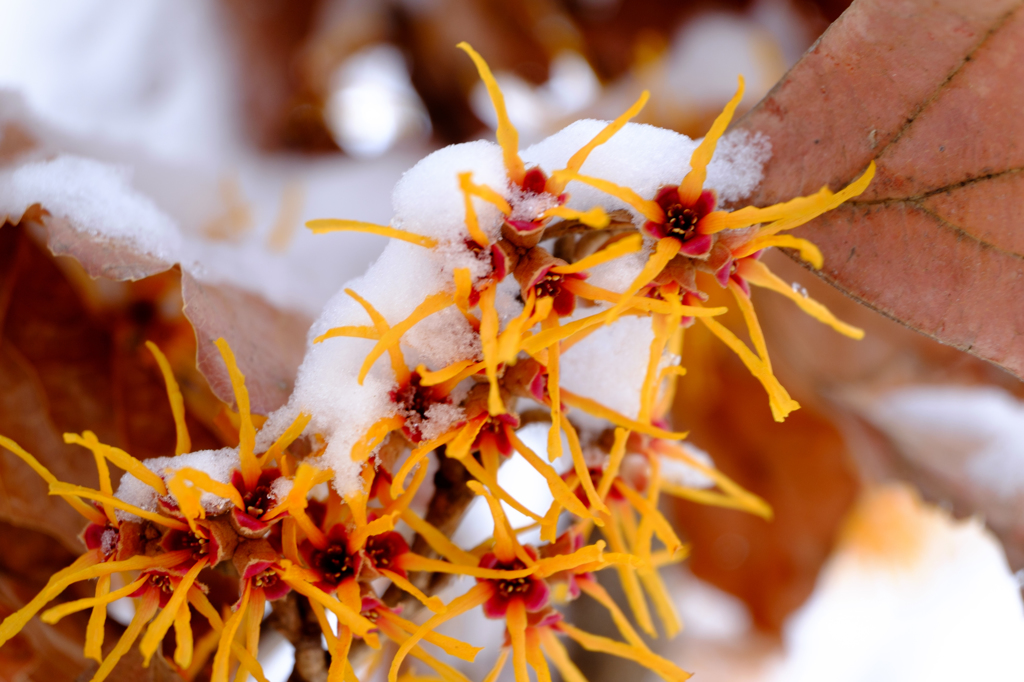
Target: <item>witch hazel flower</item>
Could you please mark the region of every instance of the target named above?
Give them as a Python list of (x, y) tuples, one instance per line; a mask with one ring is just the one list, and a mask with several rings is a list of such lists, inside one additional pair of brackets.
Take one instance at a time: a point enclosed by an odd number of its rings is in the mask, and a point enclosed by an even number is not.
[[(691, 156), (688, 170), (680, 183), (659, 186), (650, 198), (643, 197), (631, 187), (566, 169), (554, 173), (555, 177), (588, 185), (618, 199), (642, 217), (641, 232), (656, 240), (654, 252), (623, 294), (626, 298), (646, 289), (660, 297), (671, 296), (697, 307), (706, 296), (696, 287), (694, 270), (710, 271), (725, 288), (740, 265), (737, 261), (753, 258), (763, 249), (772, 246), (795, 248), (815, 267), (821, 267), (820, 252), (808, 241), (779, 233), (805, 223), (863, 192), (874, 176), (873, 161), (859, 179), (835, 194), (827, 186), (814, 195), (795, 199), (766, 208), (746, 207), (731, 212), (718, 210), (715, 191), (705, 188), (709, 166), (719, 140), (725, 131), (743, 94), (743, 80), (741, 76), (738, 90)], [(778, 421), (799, 406), (774, 378), (749, 301), (749, 294), (738, 282), (731, 289), (755, 339), (757, 354), (752, 353), (722, 325), (705, 317), (700, 320), (735, 351), (768, 391), (773, 414)], [(861, 331), (840, 323), (819, 305), (803, 304), (814, 317), (855, 338), (862, 336)], [(607, 312), (608, 324), (625, 312), (625, 304), (620, 301)], [(759, 226), (738, 234), (732, 239), (723, 239), (723, 230), (740, 231)], [(675, 290), (664, 291), (664, 284), (676, 284)], [(768, 282), (768, 277), (754, 275), (759, 281)]]
[[(238, 447), (192, 453), (181, 393), (166, 358), (150, 344), (166, 383), (178, 434), (174, 455), (143, 462), (85, 432), (64, 437), (93, 453), (99, 475), (99, 490), (59, 482), (18, 444), (0, 436), (0, 443), (31, 466), (89, 522), (82, 536), (87, 552), (53, 578), (36, 599), (0, 624), (0, 646), (40, 612), (46, 623), (91, 608), (84, 651), (102, 665), (93, 680), (103, 680), (137, 640), (147, 663), (175, 628), (174, 665), (189, 675), (209, 664), (214, 682), (236, 675), (265, 679), (257, 659), (264, 609), (302, 599), (318, 620), (331, 657), (327, 680), (354, 680), (362, 652), (384, 663), (393, 643), (388, 679), (395, 682), (412, 656), (450, 682), (466, 677), (429, 653), (429, 646), (470, 662), (481, 650), (436, 632), (437, 626), (475, 608), (507, 625), (489, 680), (511, 659), (517, 682), (550, 678), (550, 664), (567, 679), (582, 679), (560, 639), (637, 662), (673, 682), (690, 675), (650, 651), (627, 616), (592, 577), (597, 570), (615, 569), (640, 632), (656, 636), (652, 607), (670, 637), (681, 628), (658, 568), (684, 559), (687, 549), (657, 506), (665, 494), (771, 517), (766, 503), (725, 477), (668, 422), (685, 330), (697, 320), (735, 350), (768, 391), (772, 412), (779, 420), (797, 406), (775, 378), (749, 295), (751, 285), (779, 291), (817, 319), (856, 339), (861, 333), (783, 284), (758, 258), (769, 247), (793, 248), (817, 268), (822, 256), (812, 243), (782, 233), (863, 192), (874, 168), (837, 194), (827, 190), (767, 208), (719, 209), (716, 188), (731, 202), (749, 193), (750, 161), (712, 159), (723, 137), (743, 87), (699, 144), (665, 130), (630, 123), (648, 100), (647, 92), (614, 122), (581, 122), (523, 151), (496, 82), (483, 58), (463, 42), (487, 89), (498, 118), (497, 141), (449, 146), (425, 158), (405, 175), (394, 192), (395, 214), (390, 226), (329, 218), (309, 223), (314, 232), (362, 231), (391, 239), (381, 258), (334, 297), (314, 324), (292, 398), (257, 431), (242, 373), (227, 342), (218, 342), (234, 390)], [(439, 520), (417, 505), (417, 493), (429, 490), (426, 463), (432, 454), (466, 474), (462, 494), (483, 497), (494, 523), (493, 537), (474, 549), (457, 546), (448, 535), (462, 508)], [(546, 511), (534, 511), (499, 483), (499, 468), (512, 456), (520, 456), (543, 477), (554, 498)], [(608, 609), (622, 640), (599, 637), (568, 624), (558, 606), (586, 596)], [(716, 319), (726, 308), (706, 305), (708, 280), (729, 290), (749, 329), (753, 351)], [(113, 651), (102, 657), (106, 605), (125, 596), (139, 600), (135, 616)], [(214, 607), (203, 579), (214, 569), (237, 578), (237, 598), (223, 614)], [(429, 587), (438, 574), (474, 578), (468, 592), (446, 604)], [(524, 423), (550, 421), (545, 453), (529, 448), (518, 435)], [(68, 586), (96, 578), (96, 596), (43, 609)], [(193, 645), (191, 619), (197, 614), (209, 623), (209, 645)], [(512, 529), (504, 505), (527, 516), (530, 526)], [(540, 544), (522, 544), (517, 534), (539, 527)], [(126, 587), (112, 591), (114, 572), (134, 578)], [(109, 462), (126, 472), (115, 492)], [(408, 613), (424, 608), (432, 614), (420, 624)]]
[[(0, 437), (0, 443), (32, 467), (50, 486), (50, 493), (62, 496), (90, 522), (81, 535), (88, 551), (68, 568), (58, 573), (34, 600), (0, 624), (0, 645), (15, 635), (34, 614), (73, 583), (97, 578), (96, 597), (55, 606), (42, 615), (45, 622), (55, 622), (71, 613), (92, 608), (84, 653), (101, 663), (92, 679), (97, 682), (106, 678), (139, 637), (144, 663), (148, 664), (172, 626), (175, 630), (177, 643), (173, 661), (183, 669), (192, 665), (193, 647), (189, 604), (208, 603), (197, 580), (199, 573), (231, 557), (239, 540), (225, 519), (202, 521), (182, 517), (180, 505), (166, 485), (167, 474), (161, 475), (118, 448), (101, 443), (90, 431), (80, 434), (65, 434), (65, 441), (86, 447), (93, 453), (99, 474), (100, 491), (60, 482), (33, 457), (8, 438)], [(106, 657), (101, 656), (107, 604), (127, 596), (142, 600), (124, 635)], [(178, 433), (177, 452), (185, 456), (190, 445), (180, 392), (165, 357), (154, 344), (148, 344), (164, 375)], [(165, 504), (158, 506), (151, 499), (147, 509), (114, 495), (108, 464), (113, 462), (138, 484), (149, 487), (152, 498), (161, 498)], [(122, 589), (111, 591), (111, 576), (115, 573), (128, 574), (139, 570), (139, 578)], [(246, 668), (259, 671), (254, 659), (247, 659)]]
[[(586, 546), (581, 536), (570, 533), (557, 542), (537, 548), (520, 544), (497, 500), (478, 484), (470, 483), (471, 489), (486, 499), (494, 518), (495, 532), (487, 550), (480, 558), (476, 586), (450, 603), (445, 613), (436, 615), (423, 624), (397, 652), (389, 673), (389, 681), (394, 682), (404, 658), (419, 639), (453, 616), (479, 606), (488, 618), (505, 620), (507, 637), (488, 679), (495, 680), (511, 656), (517, 681), (529, 681), (528, 667), (532, 667), (541, 679), (549, 679), (548, 658), (569, 679), (583, 679), (556, 636), (565, 635), (587, 647), (636, 661), (654, 670), (670, 681), (684, 680), (690, 675), (673, 664), (653, 654), (636, 634), (604, 590), (591, 577), (592, 572), (619, 563), (637, 565), (637, 559), (628, 555), (604, 553), (604, 542)], [(557, 592), (562, 602), (578, 597), (583, 591), (605, 605), (630, 636), (626, 642), (619, 642), (587, 633), (564, 623), (561, 614), (553, 608), (553, 598)], [(554, 590), (551, 584), (569, 584), (570, 589)]]
[[(92, 609), (84, 653), (101, 663), (92, 680), (104, 680), (137, 640), (146, 666), (173, 626), (176, 642), (173, 661), (182, 671), (204, 666), (205, 661), (193, 660), (195, 652), (191, 622), (192, 608), (205, 617), (219, 641), (213, 660), (214, 680), (226, 680), (233, 660), (256, 679), (265, 679), (256, 658), (263, 603), (282, 598), (292, 586), (285, 578), (286, 560), (264, 538), (283, 517), (288, 530), (282, 536), (295, 537), (290, 507), (305, 508), (286, 496), (293, 482), (268, 464), (278, 460), (284, 470), (294, 468), (284, 450), (301, 432), (307, 417), (302, 416), (260, 456), (253, 451), (254, 436), (244, 379), (226, 342), (219, 340), (239, 404), (240, 449), (191, 453), (181, 394), (167, 360), (155, 345), (149, 344), (165, 379), (178, 434), (175, 456), (140, 462), (128, 453), (99, 441), (93, 433), (65, 434), (65, 441), (87, 447), (95, 457), (100, 483), (99, 491), (59, 481), (16, 443), (0, 436), (0, 443), (36, 470), (50, 485), (50, 493), (62, 496), (89, 521), (81, 536), (87, 550), (72, 566), (57, 574), (37, 598), (0, 624), (0, 645), (18, 632), (31, 617), (71, 584), (84, 580), (97, 579), (96, 597), (54, 606), (40, 616), (50, 624), (77, 610)], [(207, 598), (201, 573), (233, 561), (240, 579), (240, 600), (225, 622)], [(120, 640), (105, 658), (102, 654), (106, 605), (126, 597), (139, 600), (135, 615)], [(111, 575), (138, 572), (138, 578), (122, 589), (111, 591)], [(126, 471), (116, 494), (111, 481), (109, 462)], [(248, 624), (245, 646), (239, 645), (233, 636), (245, 620)], [(366, 622), (359, 632), (368, 633), (371, 625)]]

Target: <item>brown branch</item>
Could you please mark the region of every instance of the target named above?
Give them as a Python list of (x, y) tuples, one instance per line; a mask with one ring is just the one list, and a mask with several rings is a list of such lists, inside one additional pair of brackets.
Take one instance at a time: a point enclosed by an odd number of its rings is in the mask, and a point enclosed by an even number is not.
[(271, 602), (273, 612), (267, 621), (295, 647), (295, 664), (288, 682), (325, 682), (328, 678), (329, 656), (322, 646), (322, 631), (318, 620), (306, 597), (291, 592), (285, 598)]

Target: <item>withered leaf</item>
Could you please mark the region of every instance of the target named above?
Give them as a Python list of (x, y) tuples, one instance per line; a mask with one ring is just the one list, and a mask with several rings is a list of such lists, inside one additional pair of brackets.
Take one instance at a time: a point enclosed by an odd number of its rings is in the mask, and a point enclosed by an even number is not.
[[(164, 349), (175, 365), (193, 362), (195, 347), (192, 331), (180, 312), (165, 316), (157, 310), (164, 296), (181, 287), (174, 272), (166, 273), (134, 283), (112, 284), (101, 291), (88, 289), (93, 283), (76, 263), (64, 258), (54, 258), (24, 228), (9, 225), (0, 230), (0, 432), (26, 448), (60, 480), (95, 487), (98, 483), (93, 456), (84, 448), (63, 443), (62, 433), (91, 430), (101, 439), (144, 459), (173, 453), (176, 435), (163, 379), (144, 342), (151, 339)], [(75, 551), (82, 549), (76, 537), (84, 521), (59, 498), (49, 496), (46, 484), (19, 459), (7, 453), (0, 454), (0, 518), (50, 534)], [(219, 447), (222, 443), (203, 426), (204, 414), (190, 408), (187, 420), (196, 448)], [(188, 389), (197, 382), (182, 383)]]
[(231, 345), (240, 369), (245, 375), (253, 412), (267, 414), (284, 404), (291, 394), (298, 368), (305, 354), (305, 335), (312, 321), (301, 314), (275, 308), (259, 296), (225, 284), (212, 285), (201, 283), (187, 273), (182, 273), (182, 294), (184, 301), (184, 312), (195, 330), (197, 342), (197, 366), (209, 382), (214, 393), (227, 404), (234, 404), (229, 375), (214, 341), (223, 336)]
[(949, 345), (966, 350), (1024, 377), (1024, 306), (1024, 244), (1020, 230), (1024, 192), (1024, 121), (1019, 114), (1024, 104), (1024, 5), (1018, 0), (912, 0), (895, 3), (884, 0), (857, 0), (760, 104), (737, 125), (770, 136), (774, 152), (753, 203), (764, 205), (817, 191), (824, 183), (836, 190), (858, 176), (874, 158), (879, 172), (865, 194), (797, 231), (820, 246), (826, 259), (822, 277), (871, 307)]
[[(185, 314), (195, 331), (197, 346), (196, 364), (209, 383), (215, 395), (228, 404), (234, 404), (228, 373), (213, 342), (222, 336), (231, 344), (246, 379), (254, 412), (266, 414), (284, 404), (291, 392), (296, 372), (305, 352), (305, 335), (312, 321), (302, 314), (276, 308), (259, 296), (222, 283), (214, 284), (200, 282), (190, 274), (181, 274), (181, 292)], [(168, 270), (174, 265), (143, 252), (129, 243), (95, 236), (76, 229), (65, 221), (44, 214), (42, 221), (46, 228), (48, 246), (55, 254), (71, 256), (80, 262), (90, 276), (118, 281), (136, 281)]]

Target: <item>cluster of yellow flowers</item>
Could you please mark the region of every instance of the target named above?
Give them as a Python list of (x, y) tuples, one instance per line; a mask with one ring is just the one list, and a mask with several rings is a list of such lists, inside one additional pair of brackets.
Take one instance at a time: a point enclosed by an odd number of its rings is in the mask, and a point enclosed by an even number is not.
[[(301, 413), (272, 445), (259, 453), (244, 379), (226, 342), (217, 342), (234, 385), (239, 431), (238, 463), (228, 483), (196, 467), (182, 466), (155, 471), (89, 432), (64, 436), (93, 452), (99, 474), (99, 491), (62, 483), (12, 440), (0, 436), (0, 443), (31, 466), (89, 522), (81, 537), (88, 551), (53, 577), (34, 600), (0, 624), (0, 646), (74, 582), (96, 579), (95, 597), (59, 604), (41, 613), (50, 624), (71, 613), (91, 609), (84, 654), (101, 663), (93, 681), (103, 680), (138, 638), (147, 665), (173, 626), (177, 640), (172, 661), (188, 680), (204, 673), (212, 655), (212, 681), (227, 682), (237, 661), (236, 679), (266, 680), (256, 658), (265, 604), (293, 591), (307, 600), (321, 625), (331, 657), (329, 680), (356, 680), (349, 654), (356, 639), (379, 651), (384, 636), (399, 647), (390, 662), (390, 681), (395, 682), (411, 654), (448, 682), (464, 682), (464, 675), (427, 653), (425, 642), (459, 659), (473, 660), (480, 649), (436, 632), (438, 625), (476, 607), (507, 624), (507, 637), (486, 680), (492, 682), (511, 657), (517, 681), (550, 680), (549, 662), (570, 682), (583, 680), (559, 639), (563, 634), (586, 648), (635, 661), (673, 682), (690, 675), (650, 650), (626, 616), (592, 576), (607, 567), (617, 571), (638, 629), (656, 635), (649, 601), (669, 638), (682, 628), (657, 569), (685, 558), (685, 547), (657, 506), (662, 493), (770, 517), (769, 507), (687, 450), (664, 422), (681, 366), (663, 366), (663, 356), (679, 356), (685, 328), (698, 321), (734, 350), (764, 386), (777, 421), (799, 406), (775, 378), (750, 297), (750, 284), (777, 291), (835, 330), (858, 339), (862, 334), (773, 275), (758, 257), (769, 246), (792, 247), (818, 268), (822, 254), (808, 241), (782, 234), (861, 193), (873, 177), (873, 166), (848, 187), (762, 208), (717, 211), (715, 193), (704, 188), (707, 167), (742, 95), (741, 87), (694, 152), (681, 185), (661, 187), (652, 197), (579, 172), (590, 153), (615, 135), (645, 105), (647, 94), (572, 156), (565, 168), (550, 174), (525, 166), (496, 81), (478, 53), (461, 44), (476, 64), (497, 112), (499, 142), (511, 191), (475, 184), (468, 172), (457, 179), (465, 198), (466, 243), (490, 269), (474, 282), (468, 270), (456, 268), (450, 290), (427, 297), (407, 319), (392, 325), (366, 299), (350, 291), (374, 324), (334, 328), (314, 340), (316, 344), (347, 336), (376, 341), (361, 369), (360, 380), (386, 353), (397, 383), (390, 397), (402, 409), (374, 424), (352, 448), (352, 460), (362, 463), (361, 487), (353, 493), (312, 494), (335, 473), (315, 465), (322, 438), (307, 433), (311, 415)], [(654, 332), (636, 419), (559, 386), (559, 356), (590, 333), (626, 315), (649, 318)], [(426, 477), (425, 458), (432, 453), (458, 461), (473, 479), (468, 488), (486, 501), (494, 522), (493, 537), (475, 548), (463, 549), (409, 506)], [(479, 337), (482, 359), (463, 360), (438, 370), (407, 366), (400, 344), (404, 334), (427, 315), (455, 306)], [(498, 485), (498, 468), (516, 451), (546, 479), (554, 502), (543, 516), (532, 511)], [(568, 624), (556, 607), (585, 593), (607, 609), (621, 633), (621, 641), (590, 634)], [(640, 229), (595, 207), (583, 212), (566, 207), (566, 186), (575, 180), (618, 198), (646, 219)], [(747, 325), (753, 350), (714, 318), (726, 310), (707, 306), (696, 272), (706, 272), (731, 292)], [(647, 263), (626, 290), (618, 293), (586, 282), (587, 270), (650, 247)], [(517, 437), (519, 399), (535, 400), (551, 414), (546, 461)], [(474, 378), (478, 383), (459, 401), (465, 417), (438, 437), (426, 439), (417, 421), (435, 404), (451, 402), (455, 386)], [(106, 605), (121, 598), (135, 598), (135, 616), (114, 648), (102, 655)], [(191, 452), (183, 401), (169, 364), (155, 345), (148, 344), (162, 369), (177, 426), (177, 456)], [(238, 579), (240, 597), (230, 613), (219, 613), (207, 596), (203, 571), (217, 570)], [(389, 227), (338, 219), (311, 223), (312, 229), (369, 231), (434, 249), (438, 240)], [(115, 495), (108, 467), (111, 462), (151, 489), (156, 509), (145, 509)], [(372, 586), (381, 578), (433, 613), (421, 625), (404, 618)], [(424, 577), (439, 573), (473, 576), (476, 585), (449, 603), (427, 593)], [(495, 301), (497, 285), (510, 276), (520, 285), (522, 313), (501, 325)], [(586, 456), (569, 411), (580, 410), (611, 424), (587, 447), (602, 454)], [(673, 459), (711, 479), (715, 489), (686, 487), (661, 476), (664, 461)], [(474, 198), (491, 203), (505, 216), (500, 239), (492, 242), (478, 224)], [(540, 244), (555, 237), (588, 243), (587, 254), (572, 261), (554, 256)], [(547, 194), (546, 209), (527, 220), (519, 220), (515, 201)], [(432, 557), (413, 552), (396, 524), (403, 523), (430, 547)], [(561, 457), (565, 434), (573, 469), (561, 476), (550, 463)], [(512, 528), (501, 503), (533, 519), (526, 528)], [(210, 632), (195, 643), (191, 621), (196, 614), (209, 622)], [(522, 531), (540, 528), (541, 546), (520, 543)], [(300, 456), (292, 445), (301, 437), (313, 444), (312, 455)], [(124, 587), (111, 589), (115, 573), (138, 576)], [(599, 311), (562, 323), (579, 305)]]

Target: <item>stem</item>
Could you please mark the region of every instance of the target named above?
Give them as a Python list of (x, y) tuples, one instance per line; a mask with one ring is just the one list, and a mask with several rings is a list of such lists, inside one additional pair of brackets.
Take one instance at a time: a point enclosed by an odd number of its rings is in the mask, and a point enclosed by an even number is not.
[(291, 592), (285, 598), (272, 602), (272, 613), (268, 620), (295, 648), (295, 665), (288, 682), (326, 682), (328, 678), (329, 656), (322, 646), (322, 633), (319, 622), (306, 597)]

